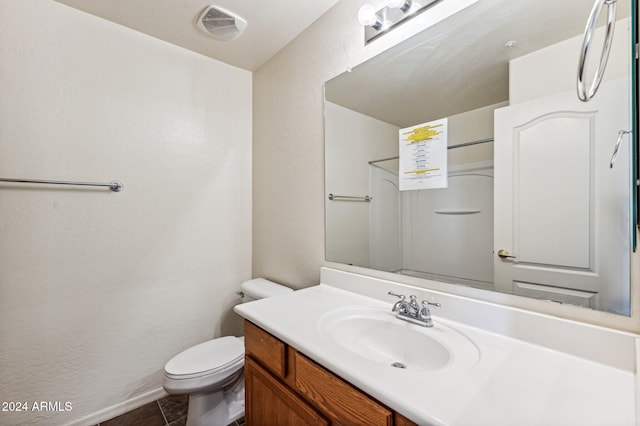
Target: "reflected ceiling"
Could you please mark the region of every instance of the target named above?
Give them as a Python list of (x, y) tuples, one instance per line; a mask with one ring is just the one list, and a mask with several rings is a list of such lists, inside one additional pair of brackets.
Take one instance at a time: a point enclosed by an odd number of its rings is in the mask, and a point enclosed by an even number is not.
[[(586, 0), (540, 0), (536, 3), (508, 0), (483, 0), (447, 19), (446, 24), (430, 28), (393, 49), (378, 56), (357, 67), (358, 73), (344, 73), (332, 80), (326, 89), (326, 100), (400, 127), (404, 127), (509, 100), (508, 75), (508, 61), (524, 55), (561, 40), (582, 34), (589, 14), (591, 2), (585, 8)], [(629, 8), (627, 3), (618, 7), (618, 20), (630, 14)], [(479, 30), (471, 34), (464, 29), (472, 25)], [(578, 17), (569, 22), (565, 19), (567, 12)], [(517, 42), (510, 48), (504, 46), (511, 41)], [(579, 57), (576, 51), (576, 69)]]

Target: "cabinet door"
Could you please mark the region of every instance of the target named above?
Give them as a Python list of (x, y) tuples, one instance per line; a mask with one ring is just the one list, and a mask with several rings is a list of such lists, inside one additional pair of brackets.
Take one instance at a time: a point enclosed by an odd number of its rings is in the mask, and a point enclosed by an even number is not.
[(328, 425), (329, 423), (304, 401), (255, 362), (249, 357), (245, 357), (246, 408), (245, 417), (247, 426), (269, 426)]

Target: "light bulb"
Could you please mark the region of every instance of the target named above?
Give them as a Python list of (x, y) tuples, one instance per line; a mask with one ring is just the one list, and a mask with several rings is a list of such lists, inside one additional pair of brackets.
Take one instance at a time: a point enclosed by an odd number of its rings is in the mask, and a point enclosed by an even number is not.
[(365, 4), (359, 9), (358, 14), (358, 19), (361, 24), (365, 26), (370, 26), (374, 28), (378, 27), (379, 28), (382, 24), (378, 17), (377, 17), (375, 8), (369, 4)]
[(399, 8), (401, 11), (406, 12), (411, 8), (412, 4), (412, 0), (387, 0), (386, 5), (387, 7), (392, 8)]

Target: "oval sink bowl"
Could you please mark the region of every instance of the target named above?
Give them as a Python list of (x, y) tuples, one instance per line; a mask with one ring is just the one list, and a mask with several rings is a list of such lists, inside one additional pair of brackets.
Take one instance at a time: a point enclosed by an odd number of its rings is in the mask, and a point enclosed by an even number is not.
[(456, 365), (462, 367), (470, 367), (480, 359), (478, 349), (467, 337), (436, 319), (432, 328), (423, 327), (399, 319), (389, 310), (370, 307), (354, 307), (332, 311), (322, 316), (318, 324), (320, 332), (329, 340), (351, 353), (374, 362), (396, 368), (417, 371), (433, 371)]

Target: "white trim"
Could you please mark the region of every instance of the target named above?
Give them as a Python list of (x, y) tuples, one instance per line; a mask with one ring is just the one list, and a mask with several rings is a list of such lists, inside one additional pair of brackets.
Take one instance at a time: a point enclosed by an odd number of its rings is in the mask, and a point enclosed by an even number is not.
[(94, 425), (106, 421), (140, 407), (148, 403), (162, 398), (168, 395), (162, 387), (150, 391), (93, 413), (67, 423), (62, 426), (81, 426)]

